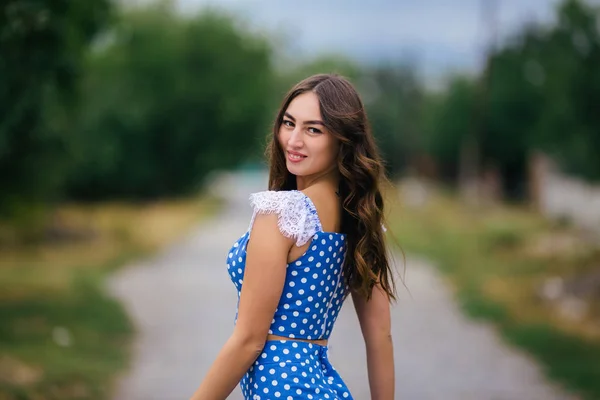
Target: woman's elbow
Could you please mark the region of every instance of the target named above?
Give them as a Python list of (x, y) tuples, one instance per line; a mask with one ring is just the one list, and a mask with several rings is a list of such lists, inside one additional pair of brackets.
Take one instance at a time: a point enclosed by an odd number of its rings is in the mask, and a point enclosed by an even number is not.
[(257, 356), (260, 355), (263, 349), (266, 342), (266, 335), (258, 332), (252, 331), (246, 331), (238, 330), (240, 331), (235, 331), (233, 337), (237, 346), (239, 346), (240, 350), (246, 353), (253, 354)]
[(365, 333), (365, 342), (368, 347), (379, 347), (391, 345), (393, 341), (391, 329), (388, 327), (380, 327), (377, 329), (373, 329)]

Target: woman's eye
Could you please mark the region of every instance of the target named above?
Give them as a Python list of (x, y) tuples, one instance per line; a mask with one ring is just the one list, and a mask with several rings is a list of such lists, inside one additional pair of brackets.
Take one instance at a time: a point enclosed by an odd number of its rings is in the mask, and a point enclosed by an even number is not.
[(293, 122), (292, 122), (288, 120), (283, 120), (282, 124), (287, 127), (293, 127)]
[(309, 127), (308, 130), (310, 133), (314, 133), (316, 134), (323, 133), (318, 129), (313, 127)]

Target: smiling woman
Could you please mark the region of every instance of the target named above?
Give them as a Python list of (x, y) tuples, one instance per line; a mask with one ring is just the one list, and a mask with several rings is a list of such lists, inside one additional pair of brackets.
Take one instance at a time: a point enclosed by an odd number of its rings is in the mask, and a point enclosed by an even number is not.
[(396, 294), (382, 228), (384, 202), (380, 188), (383, 169), (368, 123), (362, 102), (350, 82), (338, 75), (316, 75), (297, 84), (286, 96), (274, 124), (273, 134), (267, 152), (270, 159), (269, 190), (249, 195), (254, 211), (247, 231), (233, 244), (226, 258), (229, 275), (238, 292), (238, 307), (234, 330), (192, 399), (197, 400), (225, 400), (239, 382), (245, 399), (351, 399), (350, 390), (328, 360), (328, 341), (341, 308), (348, 295), (352, 297), (366, 345), (372, 399), (394, 399), (394, 371), (389, 304)]
[(336, 161), (339, 150), (339, 140), (331, 134), (320, 119), (320, 112), (319, 99), (314, 92), (309, 91), (299, 95), (291, 102), (284, 114), (278, 136), (279, 144), (286, 154), (288, 165), (288, 171), (297, 178), (297, 187), (306, 187), (315, 174), (331, 174), (337, 167)]

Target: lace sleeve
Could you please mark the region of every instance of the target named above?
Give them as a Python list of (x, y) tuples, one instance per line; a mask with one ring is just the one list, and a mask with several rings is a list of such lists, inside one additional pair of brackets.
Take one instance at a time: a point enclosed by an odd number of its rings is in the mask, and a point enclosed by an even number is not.
[(310, 199), (300, 191), (265, 191), (261, 192), (250, 194), (250, 201), (254, 211), (250, 224), (249, 229), (251, 229), (257, 214), (261, 213), (266, 214), (274, 213), (278, 214), (278, 225), (279, 229), (284, 236), (295, 239), (297, 246), (301, 246), (307, 243), (317, 231), (321, 231), (321, 225), (315, 208)]

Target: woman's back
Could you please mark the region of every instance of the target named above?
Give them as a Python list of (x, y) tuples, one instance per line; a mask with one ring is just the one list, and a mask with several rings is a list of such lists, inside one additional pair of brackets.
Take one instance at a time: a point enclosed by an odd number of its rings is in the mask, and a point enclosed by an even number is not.
[(254, 211), (248, 231), (236, 241), (227, 256), (227, 266), (230, 277), (240, 295), (242, 289), (247, 247), (252, 228), (252, 224), (257, 214), (278, 213), (279, 227), (284, 234), (293, 236), (301, 248), (306, 247), (302, 254), (291, 261), (286, 267), (285, 285), (268, 333), (286, 337), (313, 340), (329, 339), (336, 318), (348, 293), (348, 286), (344, 277), (343, 264), (346, 254), (346, 236), (341, 233), (324, 231), (314, 203), (308, 196), (299, 191), (266, 191), (250, 195)]
[(329, 338), (340, 310), (349, 292), (348, 286), (344, 277), (343, 264), (346, 254), (346, 236), (341, 233), (324, 231), (314, 203), (306, 194), (296, 190), (288, 191), (267, 191), (255, 193), (250, 196), (254, 211), (248, 231), (234, 243), (227, 257), (227, 266), (230, 277), (238, 292), (238, 305), (242, 291), (248, 245), (252, 231), (252, 225), (258, 214), (278, 214), (278, 227), (283, 235), (296, 239), (296, 248), (306, 246), (306, 250), (298, 257), (287, 264), (283, 289), (268, 331), (269, 336), (276, 335), (278, 340), (267, 340), (259, 356), (241, 380), (241, 389), (246, 399), (283, 398), (351, 398), (349, 390), (328, 360), (327, 348), (307, 341), (324, 341)]

